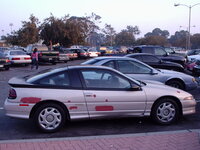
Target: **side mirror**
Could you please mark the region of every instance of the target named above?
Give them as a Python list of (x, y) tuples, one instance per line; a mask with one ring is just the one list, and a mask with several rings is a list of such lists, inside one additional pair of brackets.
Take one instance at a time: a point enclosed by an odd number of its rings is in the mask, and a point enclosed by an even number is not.
[(156, 70), (151, 70), (151, 75), (157, 75), (159, 73), (155, 71)]
[(140, 91), (141, 89), (141, 87), (135, 84), (131, 84), (130, 90), (133, 91)]

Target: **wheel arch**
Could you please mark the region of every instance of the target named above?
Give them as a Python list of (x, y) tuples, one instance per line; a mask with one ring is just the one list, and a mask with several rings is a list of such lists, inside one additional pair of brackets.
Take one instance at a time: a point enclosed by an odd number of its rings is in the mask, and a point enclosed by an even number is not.
[(186, 86), (183, 80), (179, 78), (171, 78), (169, 79), (165, 82), (166, 86), (168, 82), (173, 81), (178, 81), (182, 83), (184, 87), (185, 90)]
[(156, 104), (162, 100), (164, 99), (168, 99), (168, 98), (174, 101), (175, 103), (176, 101), (176, 103), (180, 109), (179, 110), (180, 112), (178, 113), (182, 116), (183, 115), (182, 110), (182, 105), (180, 101), (177, 97), (171, 96), (163, 96), (159, 98), (158, 98), (153, 104), (151, 108), (151, 116), (153, 111), (153, 110)]
[(66, 114), (67, 118), (67, 120), (70, 120), (70, 117), (68, 109), (65, 104), (59, 101), (55, 100), (45, 100), (40, 102), (36, 104), (35, 104), (30, 113), (29, 118), (32, 119), (33, 118), (35, 113), (38, 108), (44, 104), (49, 103), (53, 103), (58, 105), (62, 107)]

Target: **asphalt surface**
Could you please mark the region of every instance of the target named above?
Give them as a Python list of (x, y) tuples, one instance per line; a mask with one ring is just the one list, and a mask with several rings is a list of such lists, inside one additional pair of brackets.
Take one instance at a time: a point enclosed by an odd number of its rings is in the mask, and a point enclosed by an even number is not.
[[(12, 118), (5, 116), (5, 113), (3, 109), (3, 104), (8, 94), (9, 86), (7, 83), (9, 79), (15, 76), (21, 76), (31, 74), (37, 72), (37, 70), (31, 70), (30, 66), (24, 67), (20, 66), (16, 66), (7, 71), (0, 71), (0, 119), (1, 117), (0, 126), (0, 140), (32, 139), (52, 138), (61, 137), (72, 137), (89, 136), (108, 135), (125, 134), (136, 133), (157, 132), (170, 131), (183, 130), (200, 129), (200, 103), (197, 104), (197, 113), (193, 115), (187, 116), (183, 118), (178, 122), (172, 125), (168, 126), (163, 126), (155, 124), (151, 119), (147, 117), (143, 118), (128, 118), (99, 120), (79, 121), (67, 123), (63, 129), (56, 133), (47, 134), (39, 132), (34, 126), (32, 121)], [(57, 65), (45, 64), (39, 66), (39, 71), (48, 68), (54, 68), (63, 67), (69, 65), (74, 65), (79, 64), (83, 61), (75, 60), (77, 61), (71, 61), (67, 63), (58, 63)], [(198, 100), (200, 100), (200, 87), (192, 91), (188, 91)]]

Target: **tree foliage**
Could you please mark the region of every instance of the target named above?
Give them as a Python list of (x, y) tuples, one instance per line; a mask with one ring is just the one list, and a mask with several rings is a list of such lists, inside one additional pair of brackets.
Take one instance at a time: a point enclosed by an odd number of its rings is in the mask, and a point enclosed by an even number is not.
[(186, 31), (183, 30), (175, 32), (175, 35), (172, 35), (169, 40), (169, 42), (170, 42), (172, 46), (181, 47), (182, 47), (186, 48), (187, 46), (187, 37), (189, 33)]
[(156, 28), (153, 30), (151, 31), (153, 32), (149, 32), (145, 34), (145, 37), (154, 36), (162, 36), (166, 38), (169, 36), (169, 32), (166, 30), (161, 30), (160, 28)]
[(5, 39), (8, 41), (6, 42), (13, 44), (11, 45), (15, 45), (28, 46), (26, 45), (31, 44), (37, 42), (38, 42), (39, 38), (39, 22), (38, 18), (37, 18), (33, 15), (31, 15), (29, 19), (29, 21), (22, 21), (22, 28), (17, 31), (16, 31), (10, 35), (8, 35)]
[(138, 27), (136, 25), (135, 27), (128, 25), (130, 26), (125, 27), (127, 28), (121, 31), (121, 32), (116, 35), (115, 41), (116, 45), (130, 46), (134, 44), (135, 42), (135, 34), (139, 34), (140, 32)]
[(105, 24), (105, 28), (102, 30), (105, 35), (107, 43), (105, 43), (111, 46), (114, 44), (114, 37), (115, 39), (116, 32), (112, 26), (108, 24)]

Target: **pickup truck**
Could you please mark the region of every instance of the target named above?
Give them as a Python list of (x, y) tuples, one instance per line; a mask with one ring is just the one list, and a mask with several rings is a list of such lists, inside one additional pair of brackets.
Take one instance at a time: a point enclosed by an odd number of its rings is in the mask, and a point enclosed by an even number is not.
[(48, 50), (48, 47), (44, 45), (32, 45), (30, 46), (27, 47), (27, 52), (30, 56), (31, 54), (36, 47), (38, 50), (38, 55), (39, 53), (38, 57), (39, 63), (41, 62), (48, 63), (56, 64), (56, 63), (59, 59), (59, 51)]

